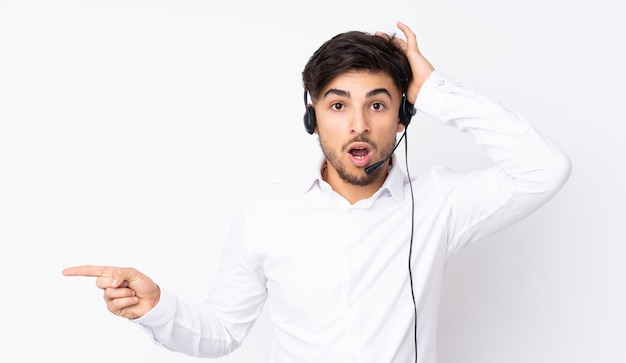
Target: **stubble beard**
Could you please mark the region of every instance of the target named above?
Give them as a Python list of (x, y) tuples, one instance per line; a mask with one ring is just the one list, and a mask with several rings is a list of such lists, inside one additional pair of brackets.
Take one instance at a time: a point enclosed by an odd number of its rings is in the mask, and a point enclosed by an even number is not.
[[(325, 143), (321, 136), (318, 139), (321, 149), (327, 161), (337, 172), (341, 180), (349, 184), (357, 186), (367, 186), (373, 183), (382, 172), (384, 168), (377, 168), (369, 175), (363, 170), (353, 174), (349, 173), (338, 155), (327, 145)], [(383, 155), (389, 155), (392, 151), (395, 144), (395, 139), (392, 144), (386, 146), (383, 150)], [(350, 143), (357, 142), (367, 142), (371, 144), (367, 139), (361, 136), (350, 141)]]

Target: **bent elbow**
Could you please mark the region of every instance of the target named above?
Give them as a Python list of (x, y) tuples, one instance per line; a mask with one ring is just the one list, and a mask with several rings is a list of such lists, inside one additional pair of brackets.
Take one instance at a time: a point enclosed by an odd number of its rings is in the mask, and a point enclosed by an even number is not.
[(552, 159), (550, 165), (551, 165), (550, 170), (552, 182), (553, 185), (556, 190), (560, 189), (567, 181), (571, 175), (573, 166), (570, 158), (565, 152), (561, 151), (555, 154)]
[(547, 156), (542, 160), (541, 167), (538, 167), (533, 174), (534, 176), (528, 181), (529, 183), (528, 187), (534, 189), (535, 193), (537, 193), (552, 196), (562, 188), (569, 178), (572, 172), (572, 164), (571, 160), (567, 154), (559, 150), (559, 151)]

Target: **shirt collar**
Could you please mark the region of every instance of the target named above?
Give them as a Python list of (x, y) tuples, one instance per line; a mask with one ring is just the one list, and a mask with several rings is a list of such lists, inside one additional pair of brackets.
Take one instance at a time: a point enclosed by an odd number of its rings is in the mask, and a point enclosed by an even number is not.
[[(398, 202), (402, 202), (405, 197), (405, 191), (404, 186), (408, 181), (408, 177), (398, 164), (398, 161), (394, 153), (391, 159), (392, 161), (389, 167), (388, 174), (386, 179), (381, 187), (371, 198), (376, 198), (387, 193)], [(319, 161), (316, 168), (305, 177), (303, 185), (303, 194), (306, 194), (316, 189), (325, 192), (330, 192), (332, 189), (329, 184), (324, 181), (322, 177), (322, 171), (326, 163), (325, 157), (322, 157)]]

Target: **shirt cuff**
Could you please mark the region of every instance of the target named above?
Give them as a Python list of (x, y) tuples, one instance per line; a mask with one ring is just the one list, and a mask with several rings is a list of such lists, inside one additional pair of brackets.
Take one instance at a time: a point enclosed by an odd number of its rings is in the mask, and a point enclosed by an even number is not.
[(151, 327), (159, 327), (171, 322), (174, 318), (176, 307), (176, 297), (171, 292), (162, 289), (159, 301), (154, 307), (140, 318), (130, 319), (131, 322), (141, 325)]
[(426, 81), (422, 86), (419, 92), (415, 105), (418, 110), (437, 120), (444, 120), (443, 113), (443, 109), (451, 94), (456, 93), (460, 93), (470, 97), (474, 93), (471, 89), (459, 83), (451, 78), (436, 70), (434, 70)]

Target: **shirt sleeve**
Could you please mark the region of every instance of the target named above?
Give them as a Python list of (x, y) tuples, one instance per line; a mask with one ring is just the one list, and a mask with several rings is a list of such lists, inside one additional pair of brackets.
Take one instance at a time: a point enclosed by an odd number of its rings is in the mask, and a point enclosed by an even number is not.
[(415, 105), (417, 109), (448, 126), (454, 127), (460, 131), (469, 133), (477, 144), (483, 147), (486, 153), (495, 163), (495, 167), (452, 178), (454, 182), (448, 182), (442, 172), (441, 187), (448, 196), (448, 252), (456, 252), (471, 242), (501, 230), (531, 214), (555, 195), (565, 183), (571, 173), (571, 162), (568, 156), (556, 145), (532, 126), (524, 117), (505, 108), (497, 101), (478, 94), (472, 89), (453, 80), (438, 71), (434, 71), (422, 87)]
[(194, 303), (183, 300), (167, 290), (163, 290), (159, 303), (143, 317), (132, 320), (146, 331), (156, 343), (170, 350), (184, 353), (191, 356), (212, 358), (223, 356), (238, 348), (251, 329), (262, 310), (267, 296), (266, 281), (259, 266), (248, 251), (244, 213), (240, 211), (233, 222), (229, 239), (225, 246), (217, 280), (204, 302)]

